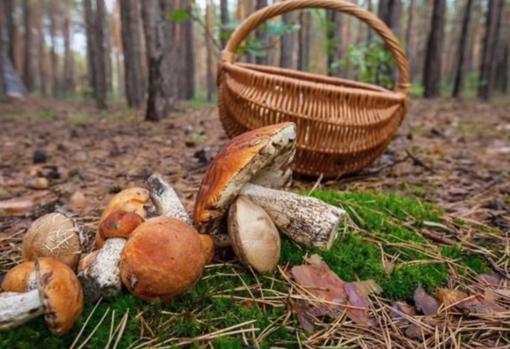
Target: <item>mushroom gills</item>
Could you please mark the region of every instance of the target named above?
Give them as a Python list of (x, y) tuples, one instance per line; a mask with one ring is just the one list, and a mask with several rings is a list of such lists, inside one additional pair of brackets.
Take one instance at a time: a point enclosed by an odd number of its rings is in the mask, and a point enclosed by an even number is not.
[(0, 293), (0, 331), (8, 330), (23, 324), (34, 318), (38, 317), (44, 313), (44, 306), (37, 289), (35, 289), (30, 291), (22, 293), (12, 292), (8, 292)]
[(119, 265), (122, 251), (127, 241), (122, 238), (111, 238), (106, 240), (102, 248), (93, 256), (91, 261), (82, 266), (82, 270), (79, 270), (78, 276), (83, 286), (85, 296), (89, 301), (94, 301), (102, 297), (112, 297), (120, 293), (122, 286), (120, 275)]
[(322, 249), (330, 249), (337, 234), (337, 229), (339, 224), (345, 216), (345, 211), (339, 208), (327, 204), (315, 198), (299, 195), (295, 193), (276, 190), (253, 184), (247, 183), (241, 190), (241, 194), (247, 196), (257, 205), (264, 209), (281, 232), (296, 241), (308, 247), (316, 247)]
[(246, 196), (240, 195), (229, 209), (228, 218), (228, 232), (232, 242), (232, 247), (242, 263), (251, 267), (259, 273), (264, 273), (269, 272), (275, 269), (278, 263), (280, 255), (280, 237), (277, 228), (265, 210), (254, 203)]

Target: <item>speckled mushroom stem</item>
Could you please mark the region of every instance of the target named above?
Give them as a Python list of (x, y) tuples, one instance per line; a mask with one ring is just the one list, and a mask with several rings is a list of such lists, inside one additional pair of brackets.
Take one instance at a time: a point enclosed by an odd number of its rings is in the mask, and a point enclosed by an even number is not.
[(37, 289), (35, 289), (30, 291), (22, 293), (12, 292), (8, 292), (0, 293), (0, 331), (7, 330), (22, 325), (30, 320), (44, 314), (44, 306)]
[(329, 249), (336, 237), (338, 225), (345, 216), (345, 211), (339, 208), (327, 204), (317, 199), (288, 192), (276, 190), (252, 184), (246, 184), (241, 190), (241, 194), (247, 196), (256, 204), (264, 209), (268, 214), (281, 232), (298, 242), (308, 247), (316, 247), (322, 249)]
[(99, 250), (93, 252), (87, 256), (80, 262), (78, 276), (79, 280), (83, 287), (85, 298), (90, 301), (93, 302), (102, 297), (106, 298), (115, 296), (121, 292), (122, 286), (119, 265), (122, 251), (126, 243), (126, 239), (122, 238), (109, 238)]
[(158, 174), (153, 174), (147, 179), (147, 183), (150, 189), (150, 197), (156, 207), (158, 215), (172, 217), (180, 220), (190, 225), (193, 225), (192, 220), (173, 188)]

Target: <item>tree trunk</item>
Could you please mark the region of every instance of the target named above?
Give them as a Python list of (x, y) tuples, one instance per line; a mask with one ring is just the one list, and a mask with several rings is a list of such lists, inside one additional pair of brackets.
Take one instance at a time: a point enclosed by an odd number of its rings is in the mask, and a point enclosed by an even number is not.
[(83, 0), (84, 13), (84, 17), (86, 33), (87, 59), (87, 74), (89, 83), (89, 87), (95, 99), (96, 87), (96, 78), (97, 74), (96, 69), (97, 63), (97, 47), (94, 28), (95, 28), (95, 12), (93, 8), (92, 0)]
[(401, 25), (400, 23), (402, 11), (402, 5), (401, 0), (379, 0), (378, 15), (394, 33), (397, 37), (401, 37)]
[[(281, 37), (280, 58), (280, 66), (286, 68), (293, 69), (297, 69), (297, 57), (295, 54), (298, 49), (298, 32), (291, 31), (286, 33)], [(290, 27), (297, 22), (298, 18), (298, 13), (287, 13), (282, 16), (282, 20), (286, 27)]]
[[(406, 29), (406, 36), (405, 40), (406, 46), (406, 52), (409, 62), (410, 66), (415, 64), (416, 51), (413, 24), (414, 26), (414, 19), (416, 8), (416, 0), (410, 0), (408, 8), (408, 15)], [(412, 71), (412, 67), (409, 69)]]
[(71, 48), (72, 32), (72, 2), (69, 0), (65, 0), (65, 6), (63, 28), (64, 50), (64, 79), (63, 88), (67, 94), (74, 94), (75, 89), (74, 74), (74, 59), (73, 52)]
[(51, 48), (50, 52), (51, 68), (51, 88), (52, 96), (56, 98), (59, 96), (60, 89), (59, 82), (59, 58), (57, 52), (57, 41), (56, 37), (57, 27), (57, 18), (60, 12), (59, 7), (59, 3), (57, 3), (57, 0), (50, 0), (49, 13), (50, 24), (49, 28), (50, 36)]
[(185, 58), (184, 62), (186, 63), (185, 70), (185, 99), (189, 100), (194, 98), (195, 92), (195, 67), (194, 40), (194, 32), (192, 15), (192, 4), (191, 0), (185, 0), (185, 8), (189, 14), (188, 18), (186, 20), (183, 24), (183, 38), (185, 49)]
[(15, 5), (14, 0), (4, 0), (5, 20), (5, 24), (7, 40), (7, 53), (8, 57), (13, 65), (16, 66), (16, 24), (14, 16), (15, 9)]
[(33, 55), (32, 52), (33, 46), (32, 23), (32, 8), (30, 0), (23, 0), (23, 10), (24, 32), (24, 48), (23, 71), (23, 81), (28, 92), (32, 92), (34, 87), (34, 78), (33, 63), (32, 59)]
[[(267, 50), (269, 45), (267, 32), (266, 25), (260, 25), (255, 32), (256, 38), (259, 42), (261, 44), (262, 50), (255, 58), (256, 63), (259, 64), (267, 65)], [(268, 0), (256, 0), (256, 10), (262, 9), (268, 5)]]
[(168, 68), (163, 64), (164, 60), (164, 54), (168, 54), (170, 51), (165, 49), (165, 43), (167, 39), (165, 36), (165, 28), (160, 25), (163, 20), (162, 11), (159, 0), (146, 0), (142, 9), (142, 14), (145, 38), (148, 67), (149, 73), (147, 106), (145, 119), (149, 121), (157, 121), (166, 116), (171, 106), (171, 102), (164, 93), (170, 88), (165, 82), (164, 76), (169, 72), (163, 68)]
[(226, 44), (228, 40), (229, 32), (227, 28), (229, 21), (228, 4), (228, 0), (220, 0), (220, 20), (221, 26), (219, 34), (220, 36), (220, 40), (222, 48), (225, 48)]
[(213, 63), (214, 47), (213, 47), (210, 35), (213, 31), (213, 5), (211, 1), (212, 0), (208, 0), (206, 10), (206, 26), (205, 35), (206, 57), (206, 66), (207, 100), (212, 102), (213, 95), (215, 91), (215, 85), (213, 69)]
[(5, 19), (4, 18), (5, 11), (4, 2), (0, 1), (0, 101), (4, 98), (5, 94), (5, 88), (4, 73), (3, 69), (4, 65), (4, 49), (5, 51), (4, 44), (3, 35), (4, 29), (3, 31)]
[(106, 51), (105, 42), (106, 44), (105, 32), (106, 12), (104, 0), (96, 0), (95, 33), (95, 38), (97, 49), (96, 84), (95, 98), (97, 107), (101, 109), (107, 109), (106, 100), (107, 87), (106, 68)]
[(328, 75), (333, 76), (340, 76), (340, 71), (337, 67), (335, 70), (334, 64), (338, 62), (342, 57), (343, 40), (342, 37), (342, 17), (341, 13), (337, 11), (330, 10), (326, 12), (327, 18), (327, 59)]
[(467, 0), (466, 6), (464, 12), (462, 23), (462, 28), (460, 34), (460, 39), (458, 49), (458, 58), (456, 68), (453, 91), (452, 96), (457, 98), (461, 96), (463, 85), (465, 70), (465, 64), (468, 47), (469, 29), (471, 14), (474, 0)]
[(122, 34), (122, 43), (124, 59), (125, 92), (129, 108), (138, 108), (143, 104), (145, 92), (145, 78), (143, 73), (142, 60), (142, 46), (140, 32), (140, 9), (138, 0), (120, 0), (120, 7)]
[(48, 92), (47, 85), (48, 76), (47, 69), (47, 61), (45, 46), (45, 42), (43, 26), (43, 20), (45, 12), (45, 6), (43, 2), (39, 2), (37, 6), (37, 10), (38, 12), (36, 17), (37, 19), (37, 46), (38, 56), (37, 54), (38, 62), (39, 84), (39, 88), (42, 95), (46, 96)]
[(113, 79), (112, 56), (112, 36), (111, 27), (110, 22), (111, 24), (110, 18), (105, 11), (105, 17), (103, 29), (104, 37), (104, 49), (105, 71), (105, 79), (106, 83), (107, 93), (113, 92)]
[(489, 99), (492, 91), (495, 74), (494, 64), (497, 54), (499, 32), (504, 3), (504, 0), (489, 0), (489, 6), (486, 19), (486, 27), (480, 70), (480, 79), (478, 91), (478, 96), (485, 100)]
[(446, 0), (434, 0), (434, 4), (432, 17), (431, 28), (428, 38), (424, 69), (423, 77), (424, 93), (424, 97), (429, 98), (439, 97), (440, 93), (442, 57), (445, 18)]
[(310, 36), (311, 14), (309, 11), (301, 11), (299, 21), (301, 29), (300, 29), (299, 33), (298, 64), (298, 69), (302, 71), (306, 71), (309, 69), (310, 53)]

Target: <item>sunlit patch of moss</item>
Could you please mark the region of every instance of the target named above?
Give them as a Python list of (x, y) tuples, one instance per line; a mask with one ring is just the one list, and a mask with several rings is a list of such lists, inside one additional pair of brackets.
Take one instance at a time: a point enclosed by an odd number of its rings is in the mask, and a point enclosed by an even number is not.
[(460, 264), (459, 272), (463, 274), (470, 270), (476, 273), (486, 273), (490, 271), (490, 269), (486, 262), (484, 258), (479, 255), (474, 254), (467, 251), (458, 246), (446, 246), (441, 249), (441, 253), (444, 257), (449, 258)]

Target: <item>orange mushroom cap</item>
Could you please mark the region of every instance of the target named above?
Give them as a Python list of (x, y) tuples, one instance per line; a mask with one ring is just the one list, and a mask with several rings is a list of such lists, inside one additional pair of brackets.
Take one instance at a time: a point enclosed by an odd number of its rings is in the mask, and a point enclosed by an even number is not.
[(101, 248), (105, 239), (118, 237), (127, 239), (132, 232), (138, 226), (145, 220), (136, 213), (119, 210), (115, 210), (100, 223), (98, 231), (99, 237), (96, 236), (96, 248)]

